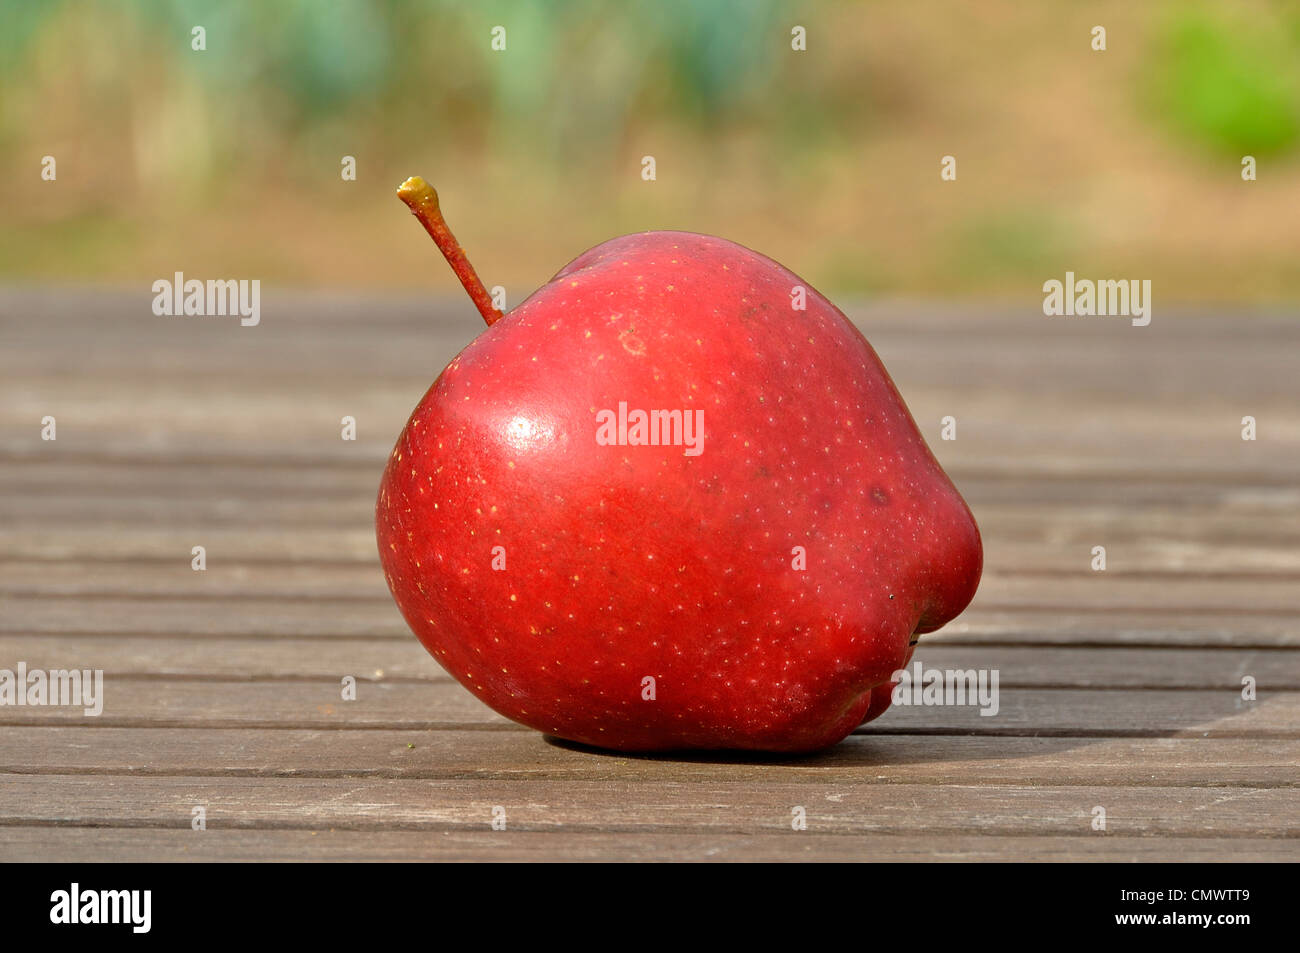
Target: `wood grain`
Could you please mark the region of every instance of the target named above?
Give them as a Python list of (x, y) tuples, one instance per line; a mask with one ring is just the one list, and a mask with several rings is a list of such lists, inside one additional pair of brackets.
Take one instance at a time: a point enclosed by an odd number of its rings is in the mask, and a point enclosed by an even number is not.
[[(358, 684), (356, 701), (342, 701), (339, 679), (312, 681), (105, 678), (103, 714), (86, 717), (83, 707), (0, 707), (0, 725), (85, 724), (97, 727), (148, 726), (303, 728), (341, 726), (434, 730), (472, 724), (504, 729), (515, 728), (451, 680)], [(1260, 701), (1242, 702), (1239, 689), (1230, 686), (1214, 691), (1017, 689), (1001, 690), (996, 717), (982, 716), (977, 706), (895, 706), (884, 718), (858, 730), (869, 733), (908, 731), (1015, 735), (1156, 736), (1171, 735), (1259, 738), (1300, 737), (1300, 693), (1272, 691), (1265, 685)]]
[(942, 837), (969, 833), (1090, 836), (1093, 807), (1106, 808), (1109, 831), (1124, 835), (1300, 837), (1300, 789), (1252, 787), (1048, 786), (997, 783), (877, 785), (758, 780), (632, 781), (358, 778), (161, 777), (9, 774), (0, 790), (0, 817), (21, 825), (92, 826), (107, 820), (114, 826), (190, 828), (193, 807), (205, 807), (208, 828), (438, 831), (464, 829), (490, 831), (494, 807), (504, 807), (509, 830), (554, 832), (589, 831), (720, 833), (790, 832), (794, 808), (803, 807), (810, 830), (890, 833)]
[[(172, 636), (99, 639), (50, 638), (42, 635), (0, 636), (0, 658), (25, 660), (34, 667), (103, 669), (108, 678), (166, 679), (175, 678), (322, 680), (335, 684), (344, 672), (362, 681), (434, 681), (451, 679), (413, 637), (394, 639), (333, 639), (316, 641), (306, 653), (300, 638), (237, 638)], [(1242, 677), (1250, 674), (1267, 692), (1300, 690), (1300, 657), (1291, 649), (1149, 649), (1107, 646), (1103, 652), (1092, 648), (964, 645), (958, 642), (940, 643), (926, 638), (919, 644), (917, 658), (933, 668), (999, 670), (1001, 688), (1124, 688), (1240, 690)]]
[(8, 727), (0, 740), (0, 772), (39, 775), (87, 774), (196, 777), (367, 778), (632, 781), (788, 781), (837, 785), (1020, 783), (1028, 785), (1155, 786), (1176, 785), (1265, 788), (1300, 787), (1294, 766), (1300, 756), (1300, 738), (1247, 739), (1194, 736), (1157, 738), (930, 735), (859, 733), (827, 752), (798, 757), (711, 753), (664, 756), (634, 756), (584, 749), (521, 730), (491, 732), (452, 727), (435, 730), (364, 730), (348, 727), (331, 730), (237, 728), (198, 731), (182, 728), (158, 728), (145, 732), (127, 727)]
[(29, 826), (0, 829), (0, 861), (76, 862), (84, 860), (89, 843), (99, 859), (112, 862), (247, 862), (276, 858), (310, 862), (591, 862), (610, 861), (731, 862), (1118, 862), (1294, 862), (1296, 853), (1293, 841), (1263, 837), (1191, 837), (1162, 838), (1101, 833), (1091, 836), (919, 835), (803, 832), (743, 834), (658, 832), (651, 838), (640, 832), (567, 831), (561, 836), (543, 832), (442, 830), (434, 832), (264, 829), (246, 830), (217, 828), (199, 832), (169, 828), (53, 827)]

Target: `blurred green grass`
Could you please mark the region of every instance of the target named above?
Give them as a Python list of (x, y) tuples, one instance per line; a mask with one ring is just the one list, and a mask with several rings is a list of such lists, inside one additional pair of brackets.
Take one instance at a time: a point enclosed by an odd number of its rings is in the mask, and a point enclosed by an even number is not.
[(1151, 66), (1143, 78), (1149, 93), (1174, 130), (1208, 150), (1224, 154), (1268, 156), (1293, 150), (1300, 135), (1300, 6), (1290, 5), (1272, 22), (1224, 9), (1188, 5), (1178, 10), (1163, 24)]
[[(588, 246), (622, 232), (668, 226), (722, 234), (772, 255), (830, 291), (879, 294), (1036, 296), (1043, 279), (1096, 263), (1155, 281), (1162, 299), (1267, 300), (1300, 296), (1294, 253), (1300, 234), (1300, 96), (1300, 8), (1285, 1), (1019, 4), (938, 0), (919, 5), (721, 0), (459, 2), (188, 0), (0, 0), (0, 276), (8, 280), (138, 280), (179, 269), (198, 274), (244, 274), (287, 283), (374, 285), (409, 283), (426, 261), (428, 283), (452, 286), (390, 193), (407, 174), (423, 174), (440, 188), (450, 220), (489, 282), (508, 283), (514, 300)], [(1260, 181), (1241, 182), (1240, 157), (1260, 159)], [(940, 182), (939, 160), (957, 155), (958, 181)], [(57, 183), (39, 180), (41, 156), (59, 160)], [(640, 158), (651, 154), (658, 162), (658, 181), (641, 181)], [(358, 181), (339, 179), (341, 156), (357, 156)], [(1107, 26), (1108, 51), (1090, 50), (1092, 25)], [(808, 51), (789, 49), (793, 24), (808, 29)], [(507, 51), (490, 50), (490, 30), (505, 25)], [(206, 29), (206, 51), (189, 48), (194, 25)]]

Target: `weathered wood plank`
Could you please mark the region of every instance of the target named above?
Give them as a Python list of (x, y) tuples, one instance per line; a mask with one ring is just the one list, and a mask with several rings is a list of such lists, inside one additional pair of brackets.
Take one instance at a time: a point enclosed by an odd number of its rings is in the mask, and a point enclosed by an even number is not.
[(935, 837), (976, 833), (1092, 836), (1093, 807), (1105, 807), (1108, 831), (1117, 835), (1300, 838), (1300, 788), (1147, 787), (976, 785), (867, 785), (750, 781), (648, 782), (604, 781), (345, 779), (225, 778), (38, 775), (7, 774), (0, 785), (0, 815), (10, 824), (190, 828), (194, 806), (205, 806), (208, 828), (490, 831), (494, 807), (504, 807), (508, 829), (519, 831), (619, 831), (661, 836), (666, 833), (790, 833), (793, 808), (804, 807), (810, 832), (926, 834)]
[(151, 497), (140, 494), (110, 496), (91, 493), (0, 497), (0, 519), (15, 529), (38, 524), (78, 526), (93, 523), (147, 527), (189, 527), (201, 533), (206, 527), (256, 525), (284, 527), (309, 526), (347, 530), (371, 524), (382, 465), (376, 467), (373, 492), (355, 494), (346, 498), (323, 500), (299, 497), (286, 490), (269, 493), (243, 492), (239, 494), (218, 490), (185, 498)]
[(336, 601), (272, 599), (268, 600), (229, 598), (215, 601), (176, 599), (154, 600), (107, 598), (90, 601), (7, 595), (0, 597), (0, 633), (29, 634), (46, 633), (72, 636), (103, 637), (147, 633), (158, 634), (274, 636), (333, 637), (410, 637), (409, 630), (392, 600)]
[(1175, 611), (1112, 610), (1105, 606), (991, 610), (973, 606), (942, 629), (922, 637), (932, 644), (1029, 644), (1052, 646), (1216, 647), (1229, 649), (1300, 647), (1300, 620), (1293, 614), (1236, 614), (1229, 610), (1188, 615)]
[(641, 757), (593, 751), (546, 740), (532, 732), (230, 729), (224, 730), (87, 728), (78, 726), (8, 727), (0, 736), (0, 773), (73, 775), (82, 774), (200, 777), (503, 779), (707, 782), (711, 780), (784, 782), (814, 785), (929, 784), (987, 784), (1119, 786), (1299, 787), (1300, 739), (1123, 738), (854, 735), (827, 751), (810, 756), (784, 757), (721, 753)]
[[(301, 639), (224, 639), (219, 637), (173, 638), (53, 639), (36, 635), (0, 636), (0, 667), (14, 665), (20, 660), (40, 669), (90, 668), (104, 670), (111, 678), (180, 676), (185, 677), (315, 679), (335, 682), (345, 672), (361, 680), (444, 680), (451, 679), (415, 639), (328, 639), (306, 647)], [(957, 643), (934, 643), (927, 635), (917, 649), (916, 659), (926, 666), (945, 669), (998, 669), (1001, 688), (1164, 688), (1238, 690), (1244, 675), (1253, 675), (1262, 691), (1300, 690), (1300, 654), (1292, 650), (1228, 650), (1104, 648), (967, 646)]]
[[(91, 727), (300, 728), (358, 727), (431, 730), (446, 727), (480, 725), (505, 730), (526, 730), (497, 715), (453, 681), (359, 683), (356, 701), (341, 701), (340, 681), (236, 681), (115, 678), (105, 674), (103, 714), (85, 717), (82, 708), (13, 706), (0, 707), (0, 725), (80, 724)], [(1000, 692), (998, 714), (983, 717), (974, 706), (897, 706), (861, 730), (866, 733), (937, 732), (1019, 735), (1261, 737), (1300, 738), (1300, 692), (1263, 692), (1257, 702), (1242, 702), (1239, 691), (1228, 688), (1216, 691), (1021, 689)]]
[(291, 728), (296, 727), (379, 727), (435, 729), (450, 726), (475, 726), (512, 730), (527, 730), (499, 716), (451, 679), (425, 682), (378, 682), (358, 684), (356, 701), (342, 701), (341, 678), (349, 672), (341, 672), (331, 681), (250, 681), (143, 679), (116, 678), (105, 674), (103, 714), (85, 717), (83, 708), (11, 706), (0, 707), (0, 725), (26, 725), (78, 723), (99, 727), (144, 726), (183, 726), (196, 729), (235, 727)]
[(384, 600), (390, 597), (377, 557), (365, 562), (273, 563), (228, 563), (214, 552), (206, 570), (198, 573), (191, 568), (191, 556), (188, 550), (179, 557), (163, 562), (24, 561), (0, 559), (0, 596), (10, 595), (49, 598), (165, 597), (175, 599), (273, 598), (286, 600), (323, 598)]
[(0, 827), (0, 862), (75, 863), (91, 858), (107, 862), (256, 862), (260, 861), (445, 862), (623, 861), (804, 862), (1113, 862), (1117, 863), (1220, 862), (1294, 862), (1300, 858), (1300, 840), (1253, 837), (1182, 837), (1166, 839), (1100, 833), (1094, 836), (1016, 836), (949, 834), (940, 839), (927, 835), (792, 832), (764, 834), (658, 833), (649, 837), (641, 833), (566, 831), (560, 833), (503, 831), (440, 831), (256, 830), (216, 829), (200, 832), (159, 828), (15, 827)]
[(188, 567), (193, 545), (204, 545), (208, 551), (210, 566), (223, 560), (244, 561), (251, 557), (267, 560), (371, 562), (377, 558), (374, 525), (359, 526), (346, 530), (296, 526), (291, 533), (282, 529), (178, 526), (166, 527), (116, 526), (105, 520), (95, 524), (78, 527), (17, 528), (0, 524), (0, 550), (9, 560), (78, 558), (85, 559), (140, 559), (153, 560), (178, 559)]

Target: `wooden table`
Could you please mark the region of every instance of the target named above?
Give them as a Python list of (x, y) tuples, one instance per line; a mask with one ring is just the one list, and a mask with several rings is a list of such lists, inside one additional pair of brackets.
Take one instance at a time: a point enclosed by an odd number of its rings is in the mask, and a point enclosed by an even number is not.
[[(927, 667), (999, 670), (1002, 710), (990, 719), (967, 707), (898, 708), (823, 755), (794, 759), (724, 756), (638, 758), (573, 749), (500, 719), (444, 674), (404, 626), (377, 566), (371, 514), (382, 464), (410, 409), (447, 361), (481, 326), (465, 300), (265, 292), (260, 327), (241, 328), (236, 318), (154, 317), (147, 288), (131, 290), (6, 290), (0, 305), (0, 667), (103, 669), (105, 706), (98, 718), (67, 707), (0, 707), (0, 860), (220, 859), (1300, 860), (1300, 518), (1300, 320), (1293, 314), (1158, 311), (1146, 329), (1116, 318), (1044, 318), (1037, 296), (999, 308), (878, 304), (850, 309), (892, 372), (934, 450), (972, 506), (986, 538), (986, 577), (971, 609), (917, 650)], [(956, 417), (957, 440), (940, 440), (940, 418)], [(340, 439), (344, 415), (357, 418), (358, 440)], [(343, 676), (357, 678), (357, 700), (341, 700)], [(1240, 438), (1245, 415), (1257, 418), (1258, 440)], [(56, 441), (41, 440), (43, 416), (56, 417)], [(1092, 571), (1093, 546), (1105, 546), (1107, 570)], [(206, 547), (206, 571), (192, 570), (192, 547)], [(794, 808), (805, 808), (807, 831), (791, 829)], [(1256, 680), (1257, 699), (1243, 700), (1243, 677)], [(505, 809), (506, 830), (493, 830), (493, 808)]]

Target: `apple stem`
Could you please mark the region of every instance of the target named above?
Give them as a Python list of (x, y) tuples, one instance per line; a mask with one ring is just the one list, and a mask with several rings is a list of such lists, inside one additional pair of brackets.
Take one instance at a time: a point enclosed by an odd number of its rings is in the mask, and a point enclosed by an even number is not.
[(436, 191), (421, 177), (416, 176), (407, 179), (397, 190), (397, 195), (409, 208), (435, 242), (489, 327), (503, 316), (503, 312), (494, 306), (489, 295), (462, 248), (455, 238), (442, 215)]

